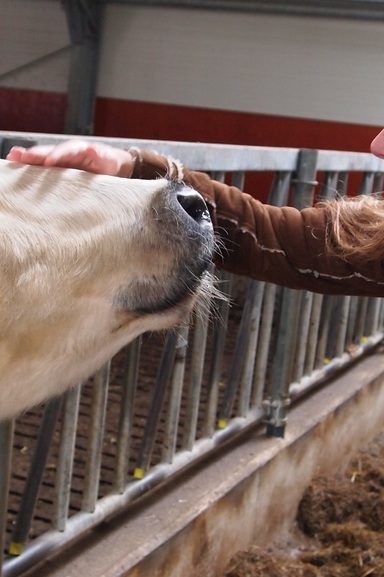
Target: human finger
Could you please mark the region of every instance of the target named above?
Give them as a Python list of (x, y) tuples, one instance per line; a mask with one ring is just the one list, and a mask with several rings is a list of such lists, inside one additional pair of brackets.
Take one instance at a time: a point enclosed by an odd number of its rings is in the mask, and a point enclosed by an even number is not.
[(131, 153), (127, 150), (111, 146), (107, 144), (99, 143), (92, 143), (88, 151), (88, 156), (89, 164), (87, 170), (98, 173), (109, 174), (107, 175), (128, 177), (131, 175), (133, 168), (134, 160)]
[(119, 155), (120, 151), (107, 145), (95, 143), (96, 144), (90, 144), (84, 152), (84, 163), (86, 167), (86, 170), (97, 173), (107, 174), (112, 176), (116, 175), (119, 169), (121, 162)]
[[(82, 169), (91, 172), (99, 174), (105, 174), (114, 176), (118, 175), (123, 165), (127, 174), (130, 174), (130, 167), (132, 164), (132, 158), (129, 152), (101, 143), (99, 142), (83, 142), (77, 148), (73, 146), (68, 146), (66, 155), (63, 148), (61, 152), (60, 161), (60, 166), (69, 166)], [(51, 155), (57, 154), (56, 149)]]
[(54, 145), (37, 145), (30, 148), (18, 147), (13, 147), (10, 152), (7, 156), (7, 159), (29, 164), (39, 165), (44, 164), (45, 159), (52, 149)]
[(78, 140), (71, 140), (61, 143), (53, 148), (51, 152), (46, 158), (44, 164), (46, 166), (56, 166), (80, 169), (95, 173), (102, 174), (116, 175), (120, 166), (119, 159), (119, 151), (112, 147), (101, 144)]
[(46, 157), (44, 163), (45, 166), (53, 166), (77, 168), (81, 168), (85, 158), (84, 153), (87, 147), (87, 143), (83, 141), (73, 139), (58, 144), (54, 146)]
[(7, 161), (8, 160), (15, 161), (19, 161), (23, 152), (26, 150), (24, 147), (17, 146), (13, 146), (6, 156)]

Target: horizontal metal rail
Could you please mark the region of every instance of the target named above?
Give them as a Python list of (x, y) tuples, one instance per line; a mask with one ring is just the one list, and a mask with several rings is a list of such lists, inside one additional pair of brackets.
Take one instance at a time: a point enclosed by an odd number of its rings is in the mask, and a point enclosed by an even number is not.
[[(137, 147), (148, 150), (153, 150), (163, 154), (168, 154), (176, 158), (182, 159), (190, 168), (211, 171), (236, 171), (265, 170), (269, 171), (280, 170), (294, 171), (296, 166), (298, 153), (297, 149), (286, 149), (267, 147), (215, 144), (211, 144), (154, 140), (126, 139), (107, 137), (86, 137), (89, 141), (107, 143), (116, 147), (126, 149), (130, 147)], [(71, 137), (67, 135), (53, 135), (41, 133), (29, 133), (0, 131), (0, 137), (7, 142), (7, 149), (15, 140), (15, 143), (32, 141), (41, 144), (54, 144), (66, 141)], [(74, 136), (73, 138), (83, 139), (85, 137)]]
[[(197, 143), (172, 141), (131, 139), (108, 137), (86, 136), (87, 140), (105, 143), (124, 149), (134, 146), (148, 150), (154, 150), (163, 154), (170, 154), (175, 158), (179, 158), (192, 169), (196, 169), (208, 171), (295, 171), (300, 150), (293, 148), (289, 148)], [(339, 172), (360, 171), (384, 172), (384, 161), (368, 153), (325, 150), (318, 150), (317, 171), (335, 171)], [(9, 131), (0, 131), (0, 138), (6, 141), (8, 147), (13, 142), (37, 142), (41, 144), (53, 144), (63, 142), (71, 138), (83, 139), (86, 137), (55, 134), (13, 132)]]

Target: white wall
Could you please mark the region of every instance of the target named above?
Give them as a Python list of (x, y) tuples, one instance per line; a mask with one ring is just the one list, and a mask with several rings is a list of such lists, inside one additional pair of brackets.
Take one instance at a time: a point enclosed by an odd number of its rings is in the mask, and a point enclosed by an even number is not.
[(104, 96), (227, 109), (242, 111), (373, 124), (384, 124), (384, 27), (382, 22), (364, 22), (237, 13), (134, 7), (111, 5), (107, 11), (99, 91)]
[(65, 14), (59, 1), (49, 0), (1, 0), (0, 17), (0, 86), (36, 89), (57, 92), (65, 92), (67, 88), (67, 83), (69, 64), (69, 42)]
[[(100, 96), (289, 116), (378, 125), (384, 124), (384, 23), (204, 11), (167, 8), (131, 7), (112, 3), (106, 10), (98, 91)], [(2, 32), (0, 36), (0, 85), (62, 92), (66, 92), (69, 57), (65, 16), (58, 0), (3, 0), (1, 11)]]

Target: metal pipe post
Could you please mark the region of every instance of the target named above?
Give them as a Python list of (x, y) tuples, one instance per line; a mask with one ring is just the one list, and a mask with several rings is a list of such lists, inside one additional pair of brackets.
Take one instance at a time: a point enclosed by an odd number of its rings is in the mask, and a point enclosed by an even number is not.
[(40, 486), (46, 465), (53, 435), (56, 425), (61, 405), (61, 398), (54, 398), (45, 405), (44, 411), (33, 456), (27, 481), (22, 498), (20, 507), (9, 550), (10, 555), (17, 556), (21, 554), (27, 541)]
[(184, 430), (182, 445), (183, 449), (191, 450), (196, 439), (196, 434), (202, 382), (208, 330), (209, 316), (209, 311), (205, 311), (201, 309), (197, 314), (195, 324), (195, 328), (193, 338), (191, 364), (189, 377), (187, 381), (188, 385), (186, 403), (186, 408)]
[(70, 68), (68, 84), (68, 97), (65, 128), (65, 132), (69, 134), (93, 134), (93, 121), (96, 96), (96, 88), (98, 72), (99, 51), (101, 32), (102, 18), (105, 2), (101, 0), (61, 0), (66, 14), (71, 44)]
[[(164, 462), (171, 464), (173, 461), (176, 449), (179, 419), (184, 381), (185, 368), (188, 345), (189, 327), (178, 328), (178, 335), (175, 354), (174, 365), (171, 381), (171, 388), (168, 411), (165, 428), (165, 434), (163, 446), (162, 457)], [(188, 423), (188, 418), (186, 417), (186, 424)]]
[(0, 422), (0, 460), (1, 464), (0, 471), (0, 577), (3, 575), (2, 569), (3, 565), (5, 544), (8, 497), (11, 473), (12, 453), (14, 429), (14, 421), (12, 420)]
[(103, 441), (104, 435), (106, 414), (111, 361), (109, 361), (95, 374), (94, 379), (91, 420), (89, 429), (90, 435), (90, 444), (85, 476), (85, 486), (82, 504), (82, 510), (88, 512), (93, 512), (95, 508), (98, 496)]
[(162, 357), (158, 369), (154, 386), (154, 392), (144, 431), (142, 444), (140, 450), (138, 462), (133, 475), (135, 479), (142, 479), (148, 470), (155, 442), (155, 438), (166, 393), (167, 387), (171, 377), (174, 365), (178, 335), (176, 331), (169, 331), (167, 335)]
[(230, 297), (232, 289), (232, 275), (224, 271), (220, 271), (218, 276), (221, 286), (221, 290), (227, 298), (222, 299), (218, 304), (216, 310), (216, 314), (213, 320), (213, 349), (209, 380), (209, 388), (205, 423), (204, 430), (204, 435), (210, 438), (213, 434), (216, 426), (216, 421), (218, 409), (219, 391), (225, 344), (225, 340), (228, 323)]
[(115, 481), (116, 489), (119, 493), (123, 493), (127, 484), (130, 446), (133, 417), (134, 399), (138, 378), (140, 354), (142, 343), (142, 338), (138, 336), (127, 348), (127, 370), (123, 386), (122, 404), (121, 409), (118, 428), (116, 462), (116, 479)]
[[(275, 361), (271, 386), (270, 398), (265, 400), (267, 428), (267, 435), (280, 437), (284, 436), (286, 417), (286, 408), (289, 403), (289, 383), (291, 378), (298, 335), (298, 329), (300, 314), (302, 294), (300, 291), (293, 291), (289, 289), (284, 289), (280, 319), (278, 330)], [(292, 181), (294, 186), (293, 197), (293, 206), (299, 209), (311, 206), (313, 202), (314, 189), (318, 183), (315, 179), (318, 154), (316, 150), (304, 149), (299, 152), (296, 172)]]
[(75, 446), (79, 407), (80, 399), (81, 386), (79, 385), (66, 393), (64, 403), (60, 445), (59, 450), (59, 456), (55, 489), (57, 497), (57, 503), (55, 525), (59, 531), (65, 531), (68, 515), (72, 475), (75, 450)]

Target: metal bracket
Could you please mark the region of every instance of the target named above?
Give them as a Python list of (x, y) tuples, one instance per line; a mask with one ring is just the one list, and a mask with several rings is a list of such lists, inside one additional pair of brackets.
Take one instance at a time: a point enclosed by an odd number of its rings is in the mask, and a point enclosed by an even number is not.
[(270, 399), (263, 400), (263, 404), (266, 413), (265, 422), (267, 426), (266, 434), (270, 437), (284, 437), (285, 427), (287, 422), (286, 409), (290, 404), (291, 402), (290, 398), (286, 397), (272, 400)]

